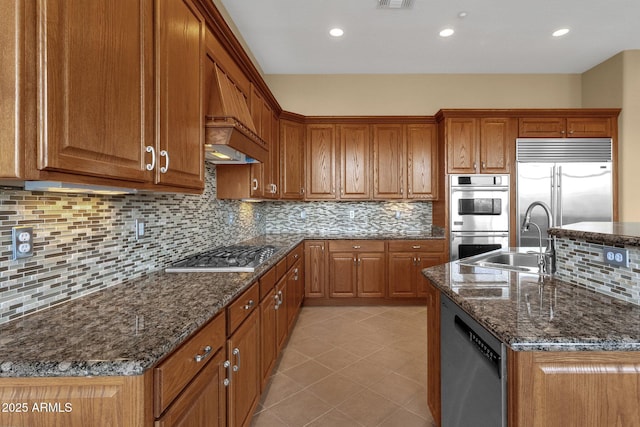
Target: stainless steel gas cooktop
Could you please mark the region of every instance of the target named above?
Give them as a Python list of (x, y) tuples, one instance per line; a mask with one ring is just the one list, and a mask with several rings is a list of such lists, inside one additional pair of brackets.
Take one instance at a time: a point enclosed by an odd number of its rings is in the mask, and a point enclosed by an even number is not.
[(220, 247), (209, 251), (201, 253), (181, 261), (165, 269), (166, 272), (252, 272), (262, 263), (275, 253), (279, 248), (269, 245), (249, 246), (235, 245), (233, 246)]

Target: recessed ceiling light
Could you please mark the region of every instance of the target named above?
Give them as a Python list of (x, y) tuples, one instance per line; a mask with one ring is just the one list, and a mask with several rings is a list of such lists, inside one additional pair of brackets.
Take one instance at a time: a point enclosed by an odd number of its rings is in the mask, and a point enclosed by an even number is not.
[(466, 17), (467, 17), (468, 13), (464, 11), (460, 11), (462, 12), (459, 12), (457, 16), (458, 16), (458, 18), (462, 19)]
[(450, 28), (447, 28), (440, 31), (439, 35), (442, 37), (449, 37), (454, 34), (455, 31), (454, 30)]
[(559, 29), (553, 32), (552, 35), (552, 36), (556, 37), (560, 37), (565, 35), (569, 33), (571, 31), (567, 28), (562, 28), (564, 29)]
[(334, 28), (329, 31), (329, 34), (334, 37), (339, 37), (343, 36), (344, 32), (342, 29), (338, 28)]

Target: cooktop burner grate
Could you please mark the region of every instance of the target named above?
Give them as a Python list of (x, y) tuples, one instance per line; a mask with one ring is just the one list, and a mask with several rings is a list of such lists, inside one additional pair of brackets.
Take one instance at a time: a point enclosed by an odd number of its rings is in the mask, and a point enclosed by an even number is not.
[(219, 247), (206, 252), (201, 253), (181, 261), (165, 270), (168, 272), (253, 272), (255, 268), (271, 256), (278, 248), (270, 245), (256, 246), (232, 245), (234, 246)]

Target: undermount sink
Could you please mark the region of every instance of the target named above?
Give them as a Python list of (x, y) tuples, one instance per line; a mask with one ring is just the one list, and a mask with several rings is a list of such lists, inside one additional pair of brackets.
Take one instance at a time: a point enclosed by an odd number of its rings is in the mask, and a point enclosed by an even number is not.
[(459, 263), (464, 265), (475, 266), (530, 273), (543, 274), (540, 270), (538, 263), (539, 253), (529, 253), (513, 251), (498, 250), (481, 254), (460, 260)]

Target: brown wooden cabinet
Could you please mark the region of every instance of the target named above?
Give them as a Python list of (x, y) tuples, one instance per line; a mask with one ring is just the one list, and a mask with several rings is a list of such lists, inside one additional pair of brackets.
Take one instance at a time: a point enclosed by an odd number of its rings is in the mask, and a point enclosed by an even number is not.
[(440, 370), (440, 291), (433, 285), (427, 281), (426, 291), (427, 301), (427, 403), (436, 425), (441, 425), (441, 394), (440, 383), (441, 379)]
[(303, 200), (305, 191), (304, 184), (304, 125), (288, 120), (280, 120), (280, 178), (281, 182), (280, 189), (280, 197), (284, 199)]
[(508, 351), (508, 425), (516, 427), (541, 426), (548, 427), (581, 426), (627, 426), (637, 425), (640, 418), (640, 379), (638, 374), (640, 367), (637, 352), (523, 352)]
[(41, 73), (38, 83), (41, 106), (38, 119), (39, 132), (37, 169), (44, 171), (57, 171), (142, 182), (153, 180), (145, 166), (150, 160), (144, 146), (156, 147), (154, 132), (153, 5), (152, 0), (133, 2), (126, 0), (98, 0), (78, 5), (67, 2), (49, 0), (38, 3), (37, 13), (38, 27), (38, 61)]
[(386, 256), (383, 241), (342, 240), (329, 242), (329, 296), (333, 298), (358, 297), (374, 297), (381, 298), (385, 296)]
[(226, 427), (226, 390), (224, 384), (226, 369), (224, 365), (226, 357), (224, 350), (219, 350), (182, 394), (178, 397), (171, 407), (155, 423), (155, 427), (185, 427), (200, 426), (205, 419), (208, 426), (217, 427)]
[(277, 298), (276, 329), (276, 343), (279, 352), (282, 348), (288, 335), (288, 302), (289, 300), (288, 295), (287, 278), (285, 274), (277, 283), (275, 290), (275, 294)]
[(230, 382), (227, 388), (227, 414), (229, 426), (245, 426), (249, 425), (260, 395), (260, 366), (259, 315), (257, 310), (253, 310), (243, 323), (229, 338), (227, 342), (227, 358), (230, 362), (232, 372)]
[(440, 240), (419, 240), (411, 241), (388, 241), (388, 297), (393, 298), (404, 298), (427, 297), (426, 280), (420, 271), (425, 268), (446, 262), (448, 258), (444, 252), (445, 248), (444, 241)]
[(306, 148), (305, 152), (306, 158), (306, 191), (305, 198), (308, 200), (327, 200), (336, 199), (336, 129), (335, 125), (327, 124), (311, 124), (306, 126)]
[(328, 257), (327, 242), (323, 241), (313, 241), (309, 240), (304, 242), (305, 252), (305, 298), (327, 298), (327, 287), (326, 283), (327, 273)]
[(169, 0), (156, 2), (156, 41), (158, 45), (156, 51), (156, 63), (159, 121), (156, 160), (156, 182), (165, 185), (200, 189), (204, 187), (204, 127), (203, 90), (205, 27), (205, 20), (191, 0)]
[(276, 317), (277, 313), (278, 299), (276, 295), (275, 289), (272, 289), (264, 298), (260, 304), (260, 327), (261, 337), (260, 335), (261, 348), (260, 352), (261, 356), (261, 390), (265, 389), (276, 361), (278, 352), (277, 341)]
[(405, 147), (406, 143), (403, 125), (393, 124), (387, 125), (373, 125), (373, 140), (372, 144), (373, 154), (373, 199), (403, 199), (406, 184), (405, 179), (405, 170), (404, 166), (405, 158)]
[(519, 137), (539, 137), (562, 138), (566, 137), (571, 138), (594, 137), (613, 137), (613, 131), (616, 125), (611, 116), (601, 117), (525, 117), (519, 119)]
[(340, 167), (339, 176), (340, 198), (347, 200), (369, 199), (371, 194), (370, 183), (370, 166), (371, 148), (370, 125), (362, 124), (345, 124), (338, 126), (338, 130), (340, 142), (339, 147)]
[(511, 168), (511, 158), (515, 141), (515, 119), (509, 118), (498, 118), (484, 117), (480, 118), (468, 117), (451, 117), (445, 119), (445, 142), (447, 149), (447, 172), (452, 174), (467, 173), (471, 174), (480, 173), (509, 173)]
[(439, 154), (437, 136), (437, 126), (434, 124), (412, 124), (406, 126), (407, 130), (407, 153), (406, 157), (407, 191), (406, 197), (409, 199), (422, 199), (433, 200), (438, 198), (438, 158)]

